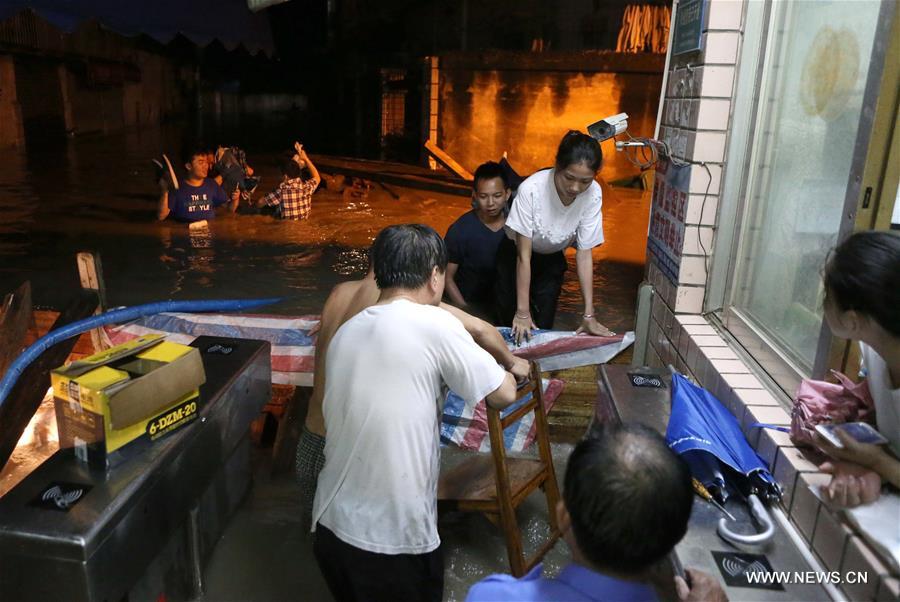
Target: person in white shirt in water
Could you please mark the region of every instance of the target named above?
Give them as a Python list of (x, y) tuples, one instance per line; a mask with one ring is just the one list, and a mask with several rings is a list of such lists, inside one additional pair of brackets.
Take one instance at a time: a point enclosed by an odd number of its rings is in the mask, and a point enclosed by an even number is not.
[(581, 324), (577, 331), (597, 335), (613, 334), (595, 319), (593, 297), (593, 264), (592, 249), (604, 242), (602, 223), (602, 190), (594, 178), (602, 165), (602, 155), (599, 143), (588, 135), (570, 130), (563, 138), (556, 154), (555, 167), (539, 171), (529, 177), (520, 185), (505, 225), (508, 238), (500, 244), (497, 261), (497, 281), (495, 287), (495, 311), (501, 324), (511, 325), (516, 342), (528, 337), (534, 328), (552, 329), (567, 263), (564, 252), (568, 246), (576, 246), (576, 269), (584, 304)]
[(859, 443), (839, 430), (835, 431), (844, 446), (839, 449), (817, 434), (816, 441), (820, 448), (834, 459), (819, 468), (832, 474), (832, 480), (822, 493), (837, 506), (851, 507), (871, 502), (880, 496), (882, 481), (900, 489), (900, 360), (900, 235), (889, 232), (866, 231), (853, 234), (835, 249), (824, 270), (825, 317), (834, 335), (846, 339), (859, 341), (863, 363), (868, 371), (867, 382), (874, 402), (877, 429), (889, 442), (885, 445)]
[(457, 318), (438, 307), (444, 288), (447, 253), (442, 238), (429, 226), (414, 224), (388, 227), (377, 236), (371, 249), (376, 282), (381, 292), (377, 303), (361, 311), (337, 329), (327, 352), (323, 411), (326, 429), (325, 464), (319, 476), (312, 517), (315, 532), (314, 555), (331, 592), (337, 600), (438, 601), (442, 598), (444, 569), (437, 527), (437, 486), (440, 459), (439, 432), (442, 392), (445, 385), (472, 404), (483, 398), (494, 407), (504, 408), (515, 400), (516, 380), (474, 341)]

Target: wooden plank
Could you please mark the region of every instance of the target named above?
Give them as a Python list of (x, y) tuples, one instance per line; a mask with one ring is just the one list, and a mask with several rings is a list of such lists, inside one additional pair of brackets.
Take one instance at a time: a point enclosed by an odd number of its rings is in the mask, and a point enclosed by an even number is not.
[[(80, 252), (75, 256), (82, 288), (86, 290), (94, 291), (97, 295), (99, 303), (94, 315), (104, 312), (106, 305), (105, 286), (102, 275), (102, 269), (99, 255), (89, 252)], [(98, 328), (90, 331), (90, 335), (94, 352), (99, 352), (111, 348), (112, 344), (103, 328)]]
[[(438, 499), (442, 501), (452, 501), (462, 505), (467, 501), (496, 501), (497, 496), (496, 483), (496, 466), (491, 454), (478, 453), (440, 476), (438, 487)], [(519, 493), (544, 470), (541, 461), (528, 458), (506, 458), (510, 484), (510, 495), (514, 496)]]
[[(61, 312), (50, 310), (35, 310), (32, 315), (31, 323), (25, 338), (25, 346), (32, 344), (39, 338), (47, 334), (53, 327)], [(75, 345), (68, 359), (73, 360), (79, 359), (94, 354), (93, 345), (89, 333), (82, 333), (76, 340)]]
[[(77, 338), (73, 337), (58, 343), (45, 351), (41, 356), (25, 369), (8, 396), (0, 405), (0, 469), (6, 464), (24, 430), (36, 411), (50, 386), (50, 371), (63, 364), (75, 345)], [(54, 330), (72, 322), (91, 316), (98, 305), (97, 295), (89, 291), (81, 291), (75, 299), (67, 305), (54, 324)]]
[(431, 155), (446, 168), (463, 179), (471, 182), (474, 176), (469, 172), (448, 154), (430, 140), (427, 140), (424, 145)]
[(96, 291), (98, 296), (99, 303), (98, 310), (106, 307), (105, 291), (105, 287), (102, 276), (102, 270), (99, 255), (89, 252), (78, 252), (76, 258), (80, 280), (82, 288)]
[(462, 196), (471, 196), (471, 184), (444, 170), (437, 172), (421, 167), (389, 162), (320, 155), (315, 155), (311, 157), (322, 174), (351, 176), (375, 182), (396, 185), (403, 187)]
[(3, 301), (0, 317), (0, 377), (4, 374), (9, 364), (21, 353), (25, 346), (25, 338), (32, 316), (32, 306), (30, 282), (25, 282), (14, 292), (6, 295)]

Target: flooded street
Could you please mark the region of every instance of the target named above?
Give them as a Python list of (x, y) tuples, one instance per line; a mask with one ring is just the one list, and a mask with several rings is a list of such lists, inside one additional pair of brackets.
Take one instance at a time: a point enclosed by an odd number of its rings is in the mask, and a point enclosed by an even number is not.
[[(201, 234), (190, 232), (186, 224), (156, 221), (157, 198), (150, 158), (164, 150), (177, 149), (178, 130), (141, 131), (117, 136), (70, 139), (61, 146), (8, 154), (0, 167), (0, 282), (5, 292), (27, 279), (32, 283), (35, 305), (59, 309), (78, 287), (75, 253), (88, 249), (101, 255), (109, 306), (132, 305), (167, 299), (285, 297), (285, 302), (265, 310), (282, 314), (317, 314), (332, 287), (341, 281), (362, 276), (367, 268), (367, 248), (380, 229), (394, 223), (423, 222), (444, 234), (451, 223), (470, 208), (469, 198), (375, 183), (338, 191), (321, 190), (314, 195), (311, 219), (299, 222), (279, 221), (263, 215), (220, 215)], [(268, 449), (254, 452), (254, 486), (216, 547), (206, 571), (204, 600), (236, 600), (331, 599), (311, 553), (311, 536), (300, 527), (296, 503), (300, 491), (291, 474), (272, 476)], [(595, 301), (599, 321), (620, 332), (633, 328), (635, 294), (643, 272), (649, 197), (641, 191), (604, 187), (604, 229), (607, 243), (595, 251)], [(445, 550), (445, 600), (462, 600), (471, 585), (488, 574), (509, 570), (503, 533), (480, 515), (449, 513), (441, 516), (440, 528)], [(581, 298), (571, 249), (556, 328), (573, 330), (581, 319)], [(547, 532), (546, 503), (535, 493), (522, 508), (520, 517), (526, 550), (535, 550)], [(278, 180), (278, 151), (261, 147), (248, 153), (251, 164), (263, 178), (257, 196), (271, 189)], [(544, 558), (546, 574), (555, 574), (567, 562), (568, 550), (561, 541)], [(558, 479), (562, 477), (571, 442), (552, 443)], [(454, 463), (467, 454), (452, 447), (443, 451), (443, 463)], [(25, 449), (14, 461), (36, 464), (43, 459)], [(34, 444), (44, 444), (35, 433)]]
[[(363, 275), (366, 268), (366, 249), (379, 230), (392, 223), (426, 222), (441, 233), (470, 206), (468, 198), (390, 185), (390, 192), (375, 182), (371, 188), (348, 188), (339, 193), (321, 189), (314, 197), (311, 219), (299, 222), (280, 221), (263, 215), (219, 215), (208, 231), (194, 236), (184, 224), (155, 221), (157, 198), (150, 159), (164, 151), (177, 154), (181, 133), (175, 127), (100, 137), (71, 138), (58, 146), (8, 152), (0, 166), (0, 282), (5, 292), (27, 278), (32, 283), (35, 305), (58, 309), (78, 286), (74, 258), (77, 251), (90, 250), (101, 254), (109, 306), (132, 305), (166, 299), (284, 296), (286, 301), (266, 311), (283, 314), (318, 313), (330, 289), (338, 282)], [(596, 251), (596, 301), (599, 317), (616, 331), (631, 328), (636, 287), (642, 275), (648, 204), (647, 195), (636, 190), (605, 188), (604, 204), (605, 245)], [(247, 157), (262, 178), (257, 197), (274, 187), (280, 178), (277, 168), (278, 150), (257, 139)], [(556, 327), (574, 329), (581, 307), (572, 254)]]

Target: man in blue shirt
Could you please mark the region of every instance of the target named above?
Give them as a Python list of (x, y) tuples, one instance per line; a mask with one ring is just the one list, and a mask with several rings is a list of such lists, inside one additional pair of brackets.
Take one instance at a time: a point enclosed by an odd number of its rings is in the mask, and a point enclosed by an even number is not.
[[(556, 508), (558, 523), (572, 554), (572, 561), (553, 579), (541, 577), (541, 564), (520, 580), (507, 575), (492, 575), (473, 586), (468, 593), (467, 602), (514, 600), (522, 602), (564, 600), (568, 602), (609, 601), (623, 602), (656, 601), (659, 597), (651, 582), (658, 581), (659, 568), (686, 532), (693, 500), (690, 472), (683, 461), (671, 451), (658, 433), (640, 424), (612, 424), (604, 426), (599, 436), (579, 442), (569, 459), (565, 476), (564, 498)], [(676, 576), (674, 587), (680, 600), (726, 601), (725, 593), (713, 577), (696, 570), (687, 570), (691, 585)]]
[(240, 192), (236, 190), (230, 203), (229, 199), (221, 187), (214, 180), (207, 178), (209, 167), (206, 150), (192, 147), (184, 156), (186, 174), (179, 184), (176, 190), (169, 190), (168, 185), (161, 180), (161, 196), (159, 202), (157, 218), (161, 221), (169, 217), (181, 222), (195, 222), (215, 218), (215, 208), (228, 203), (230, 213), (235, 211)]

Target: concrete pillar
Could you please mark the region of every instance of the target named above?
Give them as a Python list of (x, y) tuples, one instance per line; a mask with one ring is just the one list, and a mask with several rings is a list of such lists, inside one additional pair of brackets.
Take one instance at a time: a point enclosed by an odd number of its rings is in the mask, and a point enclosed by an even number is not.
[(15, 66), (12, 55), (0, 55), (0, 147), (23, 146), (25, 142), (24, 130), (21, 109), (18, 100), (15, 73)]

